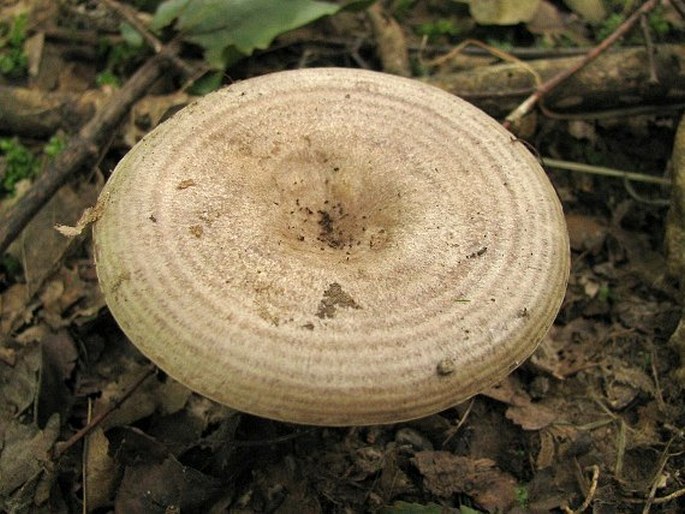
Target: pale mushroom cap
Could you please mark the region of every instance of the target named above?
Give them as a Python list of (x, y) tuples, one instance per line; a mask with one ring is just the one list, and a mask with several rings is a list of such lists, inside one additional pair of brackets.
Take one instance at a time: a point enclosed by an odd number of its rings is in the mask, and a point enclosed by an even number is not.
[(445, 92), (419, 82), (374, 72), (345, 69), (309, 69), (272, 74), (240, 82), (200, 99), (151, 132), (123, 158), (102, 193), (103, 211), (93, 230), (98, 274), (110, 310), (131, 341), (164, 371), (197, 392), (242, 411), (285, 421), (324, 425), (384, 424), (421, 417), (448, 408), (502, 379), (531, 354), (552, 323), (564, 295), (569, 268), (568, 240), (560, 204), (545, 174), (526, 148), (491, 118), (469, 104)]

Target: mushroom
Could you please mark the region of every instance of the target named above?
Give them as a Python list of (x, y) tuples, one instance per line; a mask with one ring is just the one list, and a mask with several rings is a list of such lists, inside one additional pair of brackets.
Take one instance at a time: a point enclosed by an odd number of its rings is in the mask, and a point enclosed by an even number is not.
[(501, 380), (531, 354), (553, 321), (563, 299), (569, 268), (569, 247), (561, 206), (547, 176), (526, 148), (494, 120), (461, 99), (418, 81), (362, 70), (322, 68), (280, 72), (239, 82), (199, 99), (148, 134), (120, 162), (101, 194), (102, 212), (93, 229), (98, 277), (110, 310), (129, 339), (166, 373), (200, 394), (244, 412), (294, 423), (336, 426), (390, 423), (422, 417), (451, 407)]

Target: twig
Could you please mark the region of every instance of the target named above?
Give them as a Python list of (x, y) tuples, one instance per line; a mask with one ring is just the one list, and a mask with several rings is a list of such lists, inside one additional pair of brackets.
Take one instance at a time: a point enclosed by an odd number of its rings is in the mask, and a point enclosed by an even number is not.
[(656, 492), (661, 482), (661, 475), (669, 459), (669, 455), (668, 452), (673, 441), (672, 437), (668, 442), (659, 460), (659, 464), (655, 473), (650, 490), (643, 509), (642, 514), (649, 514), (652, 506), (656, 498)]
[(584, 58), (577, 64), (559, 73), (538, 87), (534, 93), (530, 96), (507, 116), (503, 124), (505, 128), (509, 129), (533, 109), (540, 99), (594, 60), (628, 32), (639, 20), (642, 15), (647, 13), (655, 8), (658, 4), (660, 0), (647, 0), (643, 5), (630, 16), (608, 37), (586, 54)]
[(539, 105), (541, 110), (547, 118), (561, 120), (591, 120), (612, 119), (626, 117), (670, 115), (673, 115), (685, 108), (685, 103), (680, 102), (676, 103), (659, 105), (655, 104), (644, 104), (636, 106), (602, 110), (600, 111), (584, 112), (564, 113), (552, 111), (542, 103)]
[[(99, 0), (104, 4), (132, 26), (141, 36), (145, 41), (153, 50), (156, 54), (160, 54), (164, 47), (163, 43), (155, 36), (150, 31), (140, 20), (136, 12), (130, 7), (121, 3), (116, 0)], [(181, 72), (188, 77), (192, 77), (195, 72), (181, 59), (174, 54), (169, 57), (174, 66)]]
[[(685, 488), (682, 488), (671, 493), (665, 496), (659, 497), (655, 497), (651, 503), (654, 505), (659, 505), (670, 502), (681, 497), (685, 497)], [(628, 503), (633, 504), (645, 503), (648, 499), (631, 498), (624, 498), (623, 500)]]
[(655, 50), (648, 21), (648, 17), (645, 13), (640, 16), (640, 24), (645, 44), (647, 55), (649, 71), (649, 84), (658, 84), (659, 80), (656, 68), (656, 64), (654, 56)]
[(636, 182), (650, 183), (667, 187), (671, 187), (671, 181), (666, 178), (610, 168), (554, 159), (543, 156), (542, 161), (543, 165), (552, 168), (600, 175), (624, 179)]
[(658, 407), (661, 413), (666, 413), (666, 404), (663, 397), (662, 390), (660, 384), (659, 375), (658, 371), (656, 367), (657, 356), (656, 351), (654, 346), (651, 346), (650, 351), (651, 357), (650, 361), (652, 374), (653, 379), (655, 388), (655, 398), (657, 402)]
[(402, 29), (398, 23), (392, 16), (388, 14), (380, 4), (376, 3), (367, 9), (367, 16), (370, 22), (377, 44), (377, 53), (381, 61), (383, 71), (389, 73), (407, 77), (411, 75), (409, 56), (406, 40)]
[(447, 431), (447, 436), (443, 442), (442, 447), (444, 448), (447, 443), (453, 438), (466, 421), (471, 411), (475, 401), (475, 398), (471, 398), (470, 402), (466, 410), (456, 426), (450, 427)]
[(130, 7), (121, 4), (115, 0), (99, 0), (104, 4), (127, 22), (137, 31), (154, 51), (157, 54), (161, 52), (163, 45), (147, 28), (140, 20), (136, 14)]
[(74, 434), (57, 449), (53, 452), (53, 459), (58, 459), (62, 456), (73, 446), (87, 435), (104, 421), (108, 416), (122, 405), (143, 383), (146, 380), (155, 373), (157, 367), (150, 366), (131, 386), (121, 397), (117, 399), (106, 409), (91, 419), (88, 424)]
[(671, 200), (668, 198), (648, 198), (638, 193), (635, 189), (629, 179), (624, 179), (624, 187), (629, 195), (638, 202), (648, 205), (663, 207), (667, 207), (671, 204)]
[(156, 56), (150, 59), (134, 73), (126, 83), (93, 117), (76, 135), (70, 138), (65, 149), (48, 166), (36, 180), (29, 191), (0, 217), (0, 255), (4, 253), (12, 242), (35, 215), (67, 181), (77, 171), (91, 164), (97, 158), (100, 146), (109, 139), (126, 115), (131, 107), (159, 77), (173, 55), (177, 53), (177, 43), (171, 43)]
[(567, 514), (579, 514), (585, 511), (590, 505), (595, 495), (598, 483), (600, 473), (600, 469), (597, 465), (593, 465), (588, 467), (583, 471), (592, 471), (592, 475), (590, 487), (582, 504), (578, 509), (571, 509), (567, 506), (564, 506), (564, 512)]
[(685, 19), (685, 2), (682, 0), (670, 0), (670, 2), (673, 8), (678, 12), (681, 17)]
[(627, 445), (626, 440), (627, 426), (624, 420), (618, 417), (618, 432), (616, 440), (616, 460), (614, 473), (617, 478), (621, 477), (623, 468), (626, 448)]
[(434, 67), (439, 66), (452, 59), (456, 56), (464, 52), (467, 48), (472, 47), (480, 48), (491, 55), (500, 59), (505, 62), (511, 63), (521, 67), (532, 76), (536, 86), (540, 86), (542, 81), (540, 75), (527, 63), (512, 54), (474, 39), (467, 39), (459, 44), (446, 54), (423, 63), (426, 66)]
[(685, 488), (683, 488), (667, 495), (663, 497), (655, 497), (653, 504), (661, 504), (669, 502), (681, 497), (685, 496)]

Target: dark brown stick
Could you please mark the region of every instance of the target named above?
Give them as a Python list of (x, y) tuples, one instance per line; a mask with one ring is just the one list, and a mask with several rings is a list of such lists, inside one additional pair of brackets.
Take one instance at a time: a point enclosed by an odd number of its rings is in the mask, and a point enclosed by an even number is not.
[[(153, 50), (158, 55), (164, 48), (163, 43), (152, 34), (145, 24), (141, 22), (135, 9), (116, 0), (99, 0), (103, 3), (111, 10), (115, 12), (118, 16), (133, 26), (145, 41)], [(183, 73), (188, 77), (192, 77), (196, 72), (184, 61), (174, 54), (170, 54), (169, 58), (177, 69)]]
[(651, 34), (647, 15), (643, 14), (640, 18), (640, 23), (647, 53), (649, 72), (649, 84), (658, 84), (659, 81), (656, 69), (655, 56), (655, 49)]
[(658, 5), (660, 0), (648, 0), (630, 16), (608, 37), (586, 54), (584, 58), (576, 65), (563, 71), (549, 80), (540, 85), (533, 94), (529, 97), (508, 115), (503, 123), (504, 127), (509, 129), (523, 117), (530, 112), (540, 99), (598, 57), (622, 37), (639, 21), (642, 15), (648, 13)]
[(74, 434), (57, 449), (53, 453), (53, 458), (58, 459), (68, 451), (72, 446), (85, 437), (94, 429), (102, 423), (110, 414), (121, 406), (146, 380), (156, 372), (156, 367), (150, 366), (134, 383), (130, 388), (126, 390), (122, 396), (115, 401), (107, 408), (91, 419), (89, 423)]
[(119, 17), (125, 20), (134, 27), (156, 54), (161, 52), (163, 46), (161, 42), (148, 31), (147, 27), (142, 23), (133, 9), (126, 5), (121, 4), (116, 0), (99, 0), (103, 3), (111, 10), (115, 12)]
[[(675, 112), (680, 108), (672, 104), (685, 102), (685, 47), (681, 45), (655, 45), (654, 57), (659, 85), (650, 84), (647, 53), (645, 48), (619, 48), (605, 53), (544, 97), (544, 104), (539, 104), (546, 116), (550, 116), (549, 110), (557, 111), (557, 116), (593, 116), (599, 112), (605, 112), (608, 117), (617, 109), (631, 109), (638, 105), (642, 108), (646, 105), (661, 106)], [(535, 84), (531, 73), (520, 65), (511, 63), (501, 63), (462, 71), (437, 73), (421, 80), (439, 87), (467, 100), (498, 119), (503, 118), (534, 92)], [(544, 83), (569, 68), (576, 66), (584, 57), (526, 61)], [(613, 70), (609, 75), (605, 70)]]
[(170, 44), (157, 55), (146, 62), (83, 128), (78, 134), (70, 138), (64, 151), (56, 157), (36, 180), (29, 191), (14, 205), (0, 217), (0, 255), (4, 253), (12, 242), (35, 215), (76, 171), (92, 164), (97, 158), (100, 146), (108, 140), (136, 101), (141, 98), (167, 66), (171, 56), (176, 55), (177, 48), (176, 44)]
[(682, 1), (684, 0), (671, 0), (671, 4), (674, 8), (679, 14), (682, 18), (685, 18), (685, 2)]

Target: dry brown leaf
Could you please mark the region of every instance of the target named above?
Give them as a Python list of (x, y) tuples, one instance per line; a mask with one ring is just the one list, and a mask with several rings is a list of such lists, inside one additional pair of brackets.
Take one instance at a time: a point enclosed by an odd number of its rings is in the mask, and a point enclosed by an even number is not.
[(15, 347), (16, 364), (12, 367), (0, 363), (0, 434), (4, 423), (9, 423), (9, 419), (14, 417), (28, 409), (33, 403), (37, 394), (41, 355), (40, 346), (36, 344), (30, 344), (23, 347)]
[(570, 214), (566, 216), (566, 221), (569, 234), (570, 244), (572, 249), (578, 251), (588, 251), (594, 255), (598, 254), (602, 247), (606, 239), (608, 232), (607, 226), (596, 217), (589, 216), (581, 214)]
[(60, 423), (59, 415), (52, 416), (44, 429), (40, 430), (36, 426), (23, 424), (16, 419), (12, 419), (4, 432), (1, 446), (0, 459), (0, 499), (6, 498), (11, 493), (36, 476), (49, 462), (49, 452), (58, 436)]
[(568, 459), (576, 457), (588, 452), (591, 443), (591, 439), (588, 433), (580, 430), (571, 425), (563, 425), (559, 424), (546, 427), (540, 431), (540, 449), (536, 458), (536, 469), (543, 469)]
[(646, 372), (619, 359), (614, 357), (608, 356), (603, 363), (604, 387), (607, 401), (613, 410), (620, 410), (632, 403), (640, 392), (646, 393), (652, 397), (655, 393), (655, 388), (652, 380)]
[[(104, 429), (112, 427), (129, 425), (154, 413), (170, 414), (183, 408), (191, 394), (190, 390), (168, 377), (164, 383), (151, 376), (135, 391), (135, 395), (130, 401), (126, 401), (109, 415), (103, 424)], [(96, 402), (94, 411), (97, 413), (117, 402), (131, 386), (147, 369), (147, 365), (140, 365), (139, 363), (122, 360), (120, 363), (123, 367), (119, 376), (114, 380), (109, 382)]]
[(534, 15), (526, 24), (526, 28), (531, 32), (535, 34), (551, 35), (560, 34), (567, 30), (568, 26), (567, 17), (562, 14), (558, 7), (546, 0), (541, 1), (537, 10)]
[(191, 101), (192, 97), (183, 92), (179, 92), (167, 95), (148, 95), (144, 97), (134, 105), (127, 122), (123, 130), (123, 137), (125, 144), (131, 147), (135, 145), (142, 137), (163, 120), (168, 114), (177, 110), (186, 105)]
[(28, 296), (32, 297), (40, 288), (44, 282), (54, 271), (63, 258), (71, 242), (58, 233), (54, 229), (55, 222), (74, 223), (86, 207), (95, 203), (99, 189), (99, 185), (91, 184), (81, 186), (78, 192), (65, 185), (32, 220), (23, 231), (20, 237), (10, 246), (9, 253), (16, 257), (23, 265), (28, 291)]
[(519, 405), (515, 405), (508, 408), (505, 415), (509, 419), (516, 424), (520, 426), (525, 430), (539, 430), (555, 422), (560, 417), (558, 413), (542, 405), (533, 403), (529, 401)]
[(77, 268), (70, 268), (63, 266), (44, 285), (39, 294), (39, 298), (43, 305), (42, 317), (54, 330), (58, 330), (69, 325), (80, 318), (87, 318), (96, 314), (105, 306), (104, 298), (96, 280), (84, 280)]
[(469, 4), (470, 12), (477, 23), (484, 25), (512, 25), (532, 19), (540, 4), (540, 0), (459, 0)]
[(451, 453), (443, 451), (425, 451), (417, 453), (411, 460), (424, 477), (424, 486), (432, 493), (442, 497), (448, 497), (456, 493), (464, 493), (469, 495), (480, 505), (490, 511), (506, 511), (515, 499), (515, 490), (516, 480), (510, 475), (503, 472), (496, 467), (495, 462), (489, 459), (473, 459), (468, 457), (456, 456)]
[(127, 467), (120, 487), (117, 493), (115, 503), (115, 512), (131, 514), (167, 514), (171, 512), (203, 512), (212, 501), (221, 494), (222, 489), (218, 480), (203, 474), (196, 470), (182, 465), (172, 457), (168, 457), (161, 463), (146, 464)]
[(562, 380), (578, 372), (595, 365), (588, 360), (593, 357), (597, 347), (605, 338), (606, 328), (582, 317), (578, 317), (562, 327), (558, 326), (553, 326), (536, 351), (530, 359), (532, 365), (558, 379)]
[(540, 404), (533, 403), (530, 397), (518, 382), (511, 375), (502, 382), (490, 388), (482, 393), (483, 395), (509, 405), (509, 407), (506, 412), (506, 417), (521, 427), (525, 430), (538, 430), (553, 423), (558, 417), (557, 413)]
[(569, 8), (580, 16), (586, 21), (593, 24), (600, 23), (607, 15), (603, 0), (564, 0), (564, 2)]
[(59, 414), (63, 420), (70, 410), (73, 400), (73, 393), (67, 385), (67, 381), (71, 378), (78, 356), (78, 351), (74, 342), (69, 333), (63, 330), (57, 333), (49, 334), (41, 341), (42, 358), (40, 380), (40, 389), (37, 400), (37, 420), (40, 427), (55, 413)]
[(119, 472), (119, 468), (115, 460), (109, 456), (109, 442), (101, 427), (97, 427), (88, 435), (86, 443), (84, 476), (86, 496), (85, 504), (89, 511), (102, 507), (110, 502), (114, 494)]
[(31, 314), (26, 308), (29, 298), (25, 284), (15, 284), (11, 286), (0, 295), (0, 333), (5, 334), (10, 334), (18, 322), (27, 322), (31, 319)]

